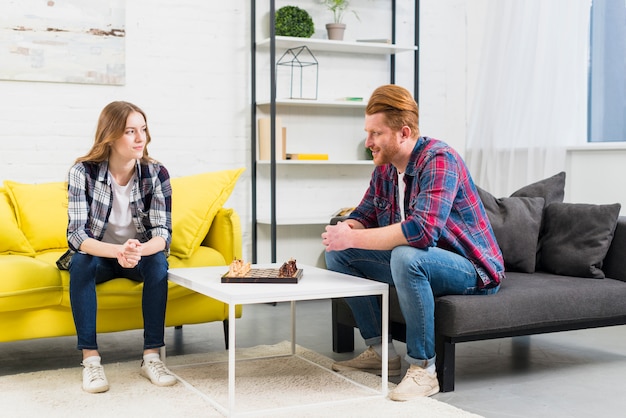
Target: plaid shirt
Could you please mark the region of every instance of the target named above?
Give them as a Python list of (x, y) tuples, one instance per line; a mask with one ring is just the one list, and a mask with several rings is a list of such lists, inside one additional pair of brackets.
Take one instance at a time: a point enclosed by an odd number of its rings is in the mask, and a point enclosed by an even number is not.
[(484, 208), (472, 179), (461, 157), (449, 146), (441, 141), (426, 137), (420, 137), (415, 146), (405, 172), (404, 179), (406, 185), (405, 204), (406, 220), (402, 221), (400, 209), (397, 204), (398, 186), (397, 169), (391, 164), (376, 167), (372, 175), (370, 186), (359, 205), (348, 217), (358, 221), (368, 228), (373, 228), (401, 222), (404, 235), (411, 246), (418, 248), (439, 247), (462, 255), (473, 263), (482, 282), (478, 286), (488, 288), (497, 286), (504, 277), (504, 265), (503, 258)]
[[(70, 168), (68, 181), (68, 218), (67, 239), (71, 250), (78, 251), (82, 242), (89, 238), (102, 240), (111, 211), (113, 194), (108, 171), (108, 160), (101, 163), (82, 162), (76, 164)], [(171, 241), (172, 226), (171, 215), (171, 190), (169, 174), (165, 167), (157, 163), (143, 165), (138, 162), (136, 166), (136, 174), (133, 178), (130, 203), (133, 222), (137, 231), (137, 239), (143, 243), (154, 237), (159, 236), (165, 239), (166, 243), (165, 250), (168, 254)]]

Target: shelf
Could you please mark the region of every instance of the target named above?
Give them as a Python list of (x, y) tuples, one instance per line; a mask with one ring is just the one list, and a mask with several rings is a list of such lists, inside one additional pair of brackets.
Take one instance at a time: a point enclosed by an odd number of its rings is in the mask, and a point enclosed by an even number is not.
[[(337, 107), (364, 109), (367, 105), (367, 101), (364, 100), (360, 101), (355, 101), (324, 99), (313, 100), (299, 99), (276, 99), (276, 106), (310, 107), (324, 107), (328, 108)], [(263, 101), (257, 102), (257, 106), (270, 106), (270, 100), (265, 100)]]
[[(373, 167), (373, 160), (276, 160), (276, 165), (356, 165), (361, 166), (365, 165)], [(257, 165), (270, 165), (270, 160), (257, 160)]]
[[(417, 51), (417, 46), (399, 46), (394, 44), (361, 42), (351, 41), (334, 41), (323, 39), (276, 36), (276, 48), (292, 48), (302, 46), (306, 46), (315, 51), (337, 52), (359, 54), (380, 54), (384, 55), (395, 54), (402, 52)], [(267, 38), (257, 43), (258, 47), (266, 48), (270, 48), (270, 39)]]
[[(301, 225), (299, 226), (316, 225), (328, 225), (330, 221), (333, 216), (329, 215), (327, 216), (320, 216), (301, 218), (289, 218), (277, 219), (276, 226), (294, 226)], [(258, 218), (257, 223), (264, 225), (271, 225), (270, 219), (264, 218)]]

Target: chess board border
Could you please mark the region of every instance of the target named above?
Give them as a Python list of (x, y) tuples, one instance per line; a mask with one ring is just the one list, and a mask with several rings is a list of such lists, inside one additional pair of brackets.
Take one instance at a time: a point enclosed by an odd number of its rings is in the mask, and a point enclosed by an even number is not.
[(221, 283), (271, 283), (294, 284), (298, 283), (303, 274), (303, 269), (298, 269), (293, 277), (279, 277), (278, 274), (279, 269), (275, 268), (260, 269), (254, 268), (249, 271), (245, 277), (229, 277), (227, 271), (221, 278)]

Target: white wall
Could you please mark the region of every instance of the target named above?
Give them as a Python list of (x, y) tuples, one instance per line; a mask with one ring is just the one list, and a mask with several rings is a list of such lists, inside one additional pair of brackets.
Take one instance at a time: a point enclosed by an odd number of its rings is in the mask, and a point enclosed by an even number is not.
[[(0, 182), (5, 179), (35, 183), (65, 180), (67, 170), (77, 157), (87, 152), (91, 145), (99, 112), (111, 100), (126, 100), (138, 104), (147, 114), (153, 141), (149, 148), (150, 154), (166, 165), (172, 177), (238, 167), (249, 167), (248, 147), (249, 125), (249, 19), (248, 2), (243, 0), (220, 2), (196, 0), (135, 0), (126, 2), (126, 86), (111, 86), (32, 82), (0, 81)], [(249, 172), (240, 181), (228, 205), (236, 208), (241, 214), (245, 233), (249, 236)]]
[[(6, 179), (22, 182), (64, 181), (67, 170), (77, 156), (84, 154), (91, 145), (97, 117), (103, 106), (113, 100), (128, 100), (140, 105), (147, 113), (153, 140), (150, 149), (151, 155), (165, 163), (173, 177), (236, 167), (250, 167), (249, 150), (250, 121), (249, 42), (250, 13), (248, 0), (221, 2), (198, 0), (135, 0), (126, 2), (126, 86), (102, 86), (54, 83), (0, 81), (0, 181)], [(484, 0), (421, 0), (421, 16), (420, 121), (422, 134), (445, 140), (462, 152), (465, 146), (468, 96), (471, 92), (474, 64), (479, 48), (481, 8)], [(227, 205), (235, 208), (242, 217), (244, 257), (250, 257), (250, 174), (248, 170), (241, 179)], [(366, 10), (361, 22), (347, 18), (355, 35), (382, 37), (376, 30), (377, 24), (364, 20), (374, 12), (386, 13), (388, 0), (354, 0), (353, 5)], [(398, 0), (402, 28), (410, 27), (412, 0)], [(412, 77), (399, 59), (400, 84), (406, 84)], [(315, 36), (319, 36), (324, 12), (314, 8), (314, 20), (318, 29)], [(400, 38), (412, 39), (412, 33), (404, 28)], [(296, 2), (317, 7), (314, 0)], [(602, 184), (595, 184), (596, 193), (602, 193)], [(257, 7), (264, 7), (265, 1), (257, 1)], [(569, 179), (582, 177), (573, 174)]]
[[(127, 100), (140, 105), (147, 113), (153, 141), (149, 153), (165, 164), (173, 177), (203, 172), (244, 166), (249, 168), (250, 98), (249, 65), (250, 13), (248, 0), (221, 2), (198, 0), (135, 0), (126, 2), (126, 86), (105, 86), (36, 82), (0, 81), (0, 179), (37, 183), (65, 180), (66, 172), (76, 157), (85, 153), (90, 148), (99, 111), (112, 100)], [(421, 119), (423, 133), (448, 140), (460, 149), (464, 147), (464, 47), (464, 0), (422, 0), (422, 70)], [(244, 236), (244, 257), (248, 257), (250, 249), (250, 170), (241, 179), (227, 205), (235, 208), (241, 216)], [(362, 1), (365, 12), (360, 22), (349, 16), (346, 20), (353, 30), (352, 36), (383, 37), (367, 19), (369, 14), (386, 13), (388, 0), (354, 0), (355, 9)], [(403, 26), (412, 20), (412, 14), (402, 11), (412, 9), (412, 0), (399, 0), (398, 5)], [(319, 37), (325, 12), (311, 1), (312, 11)], [(401, 74), (401, 80), (411, 80), (412, 74)], [(399, 35), (412, 40), (412, 33), (408, 31)], [(258, 0), (258, 9), (267, 3)]]

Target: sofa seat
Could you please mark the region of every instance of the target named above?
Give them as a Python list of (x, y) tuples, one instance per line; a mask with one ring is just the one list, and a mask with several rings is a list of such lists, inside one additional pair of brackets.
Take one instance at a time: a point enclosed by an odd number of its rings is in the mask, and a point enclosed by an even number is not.
[[(626, 297), (626, 282), (609, 278), (598, 280), (582, 280), (578, 277), (562, 276), (542, 272), (530, 273), (509, 272), (498, 293), (489, 297), (487, 301), (481, 296), (460, 296), (452, 295), (439, 297), (436, 302), (436, 321), (438, 334), (460, 338), (488, 333), (504, 332), (509, 333), (518, 331), (557, 328), (586, 321), (590, 322), (608, 320), (626, 316), (624, 304)], [(489, 308), (489, 317), (484, 316), (486, 301)]]
[[(0, 280), (0, 312), (6, 312), (18, 310), (26, 310), (59, 305), (63, 295), (63, 287), (59, 271), (55, 266), (31, 257), (16, 255), (6, 255), (0, 257), (0, 271), (4, 280)], [(20, 276), (20, 280), (8, 280), (4, 278)]]

